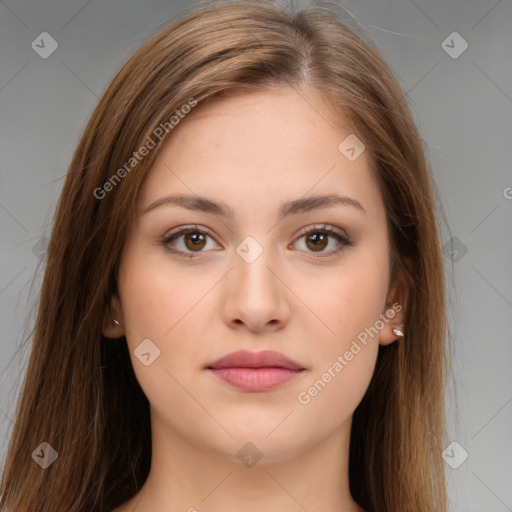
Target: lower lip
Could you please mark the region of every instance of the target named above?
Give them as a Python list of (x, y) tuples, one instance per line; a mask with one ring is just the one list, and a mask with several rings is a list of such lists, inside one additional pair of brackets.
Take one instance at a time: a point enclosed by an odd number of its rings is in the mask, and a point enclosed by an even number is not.
[(269, 367), (261, 368), (255, 368), (237, 367), (235, 368), (211, 369), (213, 373), (226, 382), (235, 387), (247, 391), (266, 391), (277, 387), (291, 380), (301, 374), (301, 371), (282, 368)]

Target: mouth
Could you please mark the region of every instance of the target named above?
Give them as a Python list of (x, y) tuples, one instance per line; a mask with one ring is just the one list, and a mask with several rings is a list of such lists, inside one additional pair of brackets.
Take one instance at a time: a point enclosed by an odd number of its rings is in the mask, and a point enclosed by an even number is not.
[(251, 352), (247, 351), (238, 351), (227, 355), (210, 364), (206, 368), (223, 381), (234, 387), (246, 391), (259, 392), (273, 389), (295, 378), (306, 370), (303, 366), (280, 353), (272, 351)]

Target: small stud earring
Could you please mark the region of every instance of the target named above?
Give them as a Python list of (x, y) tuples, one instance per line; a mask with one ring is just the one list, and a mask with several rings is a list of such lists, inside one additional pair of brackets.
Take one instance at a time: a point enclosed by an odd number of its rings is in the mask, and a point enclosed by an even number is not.
[(120, 325), (120, 322), (118, 320), (114, 319), (113, 318), (113, 322), (117, 325)]
[(399, 337), (403, 337), (404, 336), (403, 332), (399, 329), (397, 328), (393, 328), (392, 330), (395, 335)]

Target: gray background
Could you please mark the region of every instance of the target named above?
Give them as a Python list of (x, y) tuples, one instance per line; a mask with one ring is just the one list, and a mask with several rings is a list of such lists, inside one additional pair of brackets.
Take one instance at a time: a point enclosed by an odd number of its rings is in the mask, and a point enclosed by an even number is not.
[[(445, 256), (449, 266), (450, 319), (454, 337), (454, 383), (447, 392), (450, 438), (459, 444), (445, 452), (447, 470), (453, 512), (512, 511), (512, 334), (512, 165), (512, 4), (510, 0), (435, 0), (353, 0), (342, 3), (365, 26), (404, 87), (428, 150), (451, 229), (444, 230)], [(194, 3), (171, 0), (107, 0), (0, 0), (0, 144), (1, 180), (0, 200), (1, 246), (0, 287), (2, 338), (0, 348), (0, 456), (3, 461), (13, 423), (14, 405), (28, 353), (18, 348), (31, 317), (41, 278), (45, 241), (62, 182), (76, 143), (102, 91), (119, 66), (161, 25), (182, 14)], [(42, 32), (47, 32), (59, 43), (56, 51), (45, 60), (30, 46)], [(460, 53), (463, 41), (448, 35), (455, 31), (469, 44), (467, 50), (454, 59), (446, 51)], [(463, 449), (470, 455), (461, 465)]]

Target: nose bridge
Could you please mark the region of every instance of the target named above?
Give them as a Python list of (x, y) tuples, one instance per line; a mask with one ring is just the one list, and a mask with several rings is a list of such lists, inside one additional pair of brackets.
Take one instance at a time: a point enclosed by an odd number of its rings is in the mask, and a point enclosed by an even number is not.
[(271, 237), (257, 237), (247, 236), (237, 247), (233, 259), (233, 270), (228, 277), (230, 281), (225, 313), (229, 322), (241, 321), (252, 329), (261, 329), (270, 322), (274, 324), (277, 319), (280, 323), (287, 320), (287, 312), (285, 288), (275, 274), (279, 274), (279, 263), (274, 251), (268, 246)]
[(235, 268), (235, 275), (238, 282), (238, 287), (247, 292), (254, 298), (264, 298), (258, 296), (265, 295), (267, 300), (275, 293), (275, 276), (269, 269), (277, 266), (276, 260), (273, 256), (274, 252), (270, 246), (270, 237), (259, 236), (257, 240), (254, 236), (248, 236), (236, 247)]

